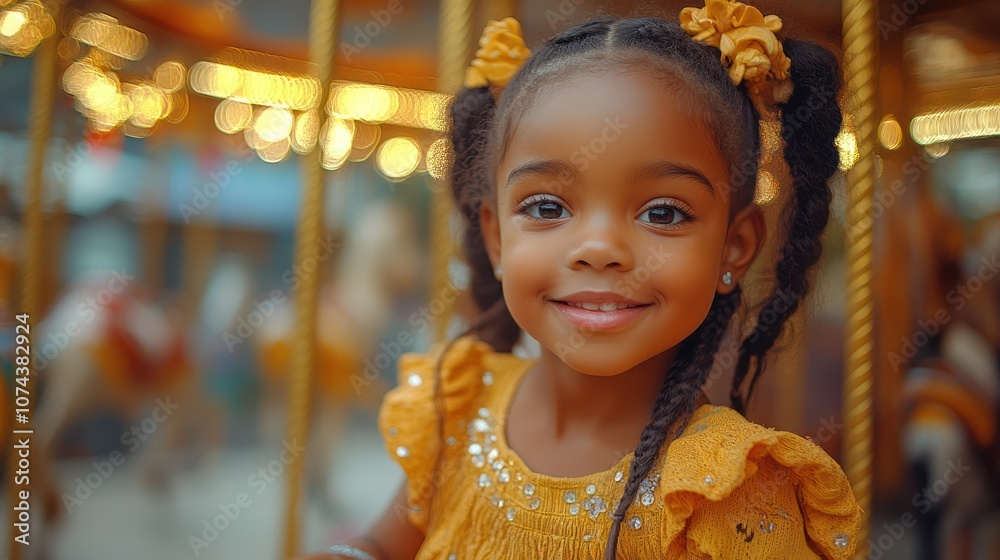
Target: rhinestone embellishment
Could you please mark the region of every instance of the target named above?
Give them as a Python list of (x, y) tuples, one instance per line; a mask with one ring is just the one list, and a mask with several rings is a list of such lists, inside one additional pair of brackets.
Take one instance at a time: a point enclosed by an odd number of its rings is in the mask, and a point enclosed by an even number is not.
[(539, 509), (541, 502), (541, 500), (537, 497), (536, 497), (529, 500), (528, 505), (529, 509), (534, 510), (535, 510)]
[(398, 429), (395, 427), (390, 427), (388, 430), (389, 435), (390, 435), (394, 436), (398, 434)]
[(410, 453), (408, 449), (406, 447), (402, 446), (398, 446), (396, 449), (396, 455), (399, 457), (404, 458), (408, 457)]
[(715, 481), (714, 477), (710, 475), (706, 475), (703, 480), (703, 484), (709, 485), (713, 484)]
[(483, 373), (482, 377), (482, 381), (484, 385), (492, 385), (494, 381), (494, 378), (492, 372), (488, 371), (487, 371)]
[(478, 433), (487, 432), (489, 429), (489, 424), (485, 419), (481, 418), (476, 418), (471, 422), (470, 427), (473, 433)]
[(535, 492), (535, 486), (531, 483), (527, 483), (526, 485), (525, 483), (523, 490), (525, 495), (528, 496), (532, 496)]
[(580, 505), (575, 503), (571, 505), (570, 504), (569, 511), (571, 515), (576, 515), (578, 514), (580, 509)]
[(504, 484), (509, 483), (510, 479), (509, 471), (505, 469), (498, 474), (497, 478), (499, 483)]
[(614, 479), (616, 482), (620, 482), (623, 478), (623, 473), (619, 471), (620, 472), (616, 472)]
[(573, 490), (569, 490), (564, 492), (563, 498), (566, 503), (571, 504), (576, 501), (576, 494)]
[(640, 518), (638, 517), (634, 517), (629, 520), (628, 525), (630, 528), (634, 529), (638, 529), (641, 527), (642, 523)]
[(509, 521), (513, 521), (515, 517), (516, 511), (515, 509), (511, 507), (512, 508), (508, 508), (506, 512), (506, 516)]
[(416, 373), (412, 373), (407, 377), (407, 382), (409, 386), (414, 387), (420, 386), (422, 383), (422, 379), (420, 375)]
[(592, 484), (586, 487), (586, 492), (588, 495), (592, 495), (596, 493), (596, 486)]
[(653, 504), (655, 499), (652, 492), (647, 492), (641, 496), (640, 501), (643, 506), (649, 506)]
[(839, 548), (845, 548), (849, 545), (850, 541), (850, 537), (843, 533), (839, 533), (834, 536), (833, 541), (835, 546)]
[(607, 502), (602, 498), (595, 496), (583, 501), (582, 505), (584, 509), (588, 511), (591, 519), (596, 519), (598, 515), (599, 515), (607, 510)]
[(490, 478), (487, 474), (484, 473), (479, 476), (478, 481), (478, 485), (482, 488), (489, 487), (491, 483)]

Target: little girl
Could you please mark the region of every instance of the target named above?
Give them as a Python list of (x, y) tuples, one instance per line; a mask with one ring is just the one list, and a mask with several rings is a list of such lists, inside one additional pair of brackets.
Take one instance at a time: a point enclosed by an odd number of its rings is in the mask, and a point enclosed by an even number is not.
[[(490, 22), (452, 111), (453, 193), (468, 226), (463, 242), (472, 273), (471, 295), (482, 313), (465, 334), (426, 355), (409, 353), (400, 358), (399, 385), (387, 395), (378, 420), (388, 450), (408, 476), (394, 503), (366, 536), (313, 558), (412, 559), (844, 559), (853, 557), (861, 515), (842, 469), (813, 441), (750, 423), (741, 415), (767, 353), (808, 291), (810, 273), (820, 257), (831, 197), (828, 181), (839, 163), (834, 141), (842, 123), (837, 98), (841, 75), (836, 56), (816, 44), (777, 37), (782, 21), (738, 2), (707, 0), (704, 8), (682, 10), (679, 24), (653, 18), (592, 20), (551, 38), (533, 54), (524, 45), (516, 20)], [(711, 405), (702, 391), (722, 339), (742, 301), (740, 282), (765, 243), (765, 222), (754, 200), (762, 122), (779, 118), (790, 182), (774, 290), (766, 298), (751, 333), (740, 343), (730, 407)], [(540, 359), (523, 359), (510, 353), (523, 330), (540, 344)]]

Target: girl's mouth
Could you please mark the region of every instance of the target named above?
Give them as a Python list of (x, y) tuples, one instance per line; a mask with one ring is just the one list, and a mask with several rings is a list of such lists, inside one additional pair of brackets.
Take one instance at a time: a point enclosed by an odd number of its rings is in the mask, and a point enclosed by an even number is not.
[(600, 303), (594, 302), (578, 302), (570, 303), (561, 301), (551, 300), (551, 302), (569, 321), (580, 329), (594, 331), (606, 331), (619, 329), (629, 324), (645, 311), (652, 304), (634, 304), (607, 302)]

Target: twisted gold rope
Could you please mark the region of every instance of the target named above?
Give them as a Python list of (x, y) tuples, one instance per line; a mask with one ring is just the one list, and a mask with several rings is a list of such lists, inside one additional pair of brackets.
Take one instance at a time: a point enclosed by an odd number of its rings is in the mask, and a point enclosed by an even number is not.
[[(441, 298), (442, 294), (450, 289), (449, 264), (457, 251), (453, 226), (454, 207), (447, 184), (442, 181), (435, 181), (433, 189), (431, 208), (431, 292), (428, 298), (429, 303), (438, 298), (444, 309), (440, 317), (435, 317), (433, 329), (433, 342), (444, 341), (449, 320), (453, 312), (453, 298)], [(471, 42), (473, 6), (471, 0), (442, 0), (440, 9), (438, 39), (438, 92), (453, 94), (460, 88), (468, 61)]]
[(846, 234), (847, 282), (847, 305), (844, 394), (844, 455), (845, 469), (862, 512), (860, 530), (857, 543), (856, 559), (867, 558), (872, 488), (873, 419), (872, 382), (874, 325), (872, 287), (873, 242), (874, 154), (874, 119), (876, 63), (876, 27), (877, 3), (873, 0), (843, 0), (843, 42), (846, 61), (846, 80), (848, 88), (848, 110), (853, 113), (859, 158), (847, 175), (849, 199)]
[[(23, 215), (24, 261), (21, 266), (20, 291), (20, 308), (7, 311), (29, 314), (29, 326), (37, 325), (40, 320), (42, 288), (42, 270), (44, 254), (42, 205), (44, 160), (51, 132), (55, 99), (57, 64), (57, 46), (61, 38), (59, 28), (60, 4), (52, 3), (46, 6), (56, 24), (54, 35), (43, 41), (34, 54), (29, 127), (28, 162), (26, 176), (26, 202)], [(16, 471), (19, 458), (17, 453), (8, 452), (8, 493), (11, 512), (18, 505), (20, 486), (15, 484), (16, 477), (11, 474)], [(32, 430), (34, 426), (33, 417), (37, 402), (34, 361), (31, 360), (26, 388), (31, 398), (29, 405), (29, 423), (16, 425), (16, 429)], [(9, 560), (16, 560), (22, 557), (25, 546), (14, 540), (15, 534), (10, 534)], [(39, 499), (48, 497), (31, 491), (39, 485), (26, 484), (29, 492), (35, 494), (31, 501), (35, 508), (39, 507)], [(31, 515), (35, 520), (40, 518), (41, 508)], [(39, 465), (51, 474), (51, 465)], [(13, 391), (9, 396), (13, 404)], [(33, 351), (40, 351), (40, 346)]]
[[(295, 302), (294, 352), (290, 382), (288, 409), (288, 443), (292, 446), (307, 446), (316, 342), (316, 322), (319, 286), (322, 267), (304, 267), (305, 261), (318, 253), (323, 233), (324, 177), (317, 150), (302, 158), (303, 186), (300, 221), (296, 241), (295, 263), (302, 276)], [(310, 9), (309, 48), (310, 61), (318, 66), (322, 93), (318, 113), (323, 121), (326, 94), (329, 90), (337, 32), (338, 0), (312, 0)], [(293, 453), (289, 467), (283, 550), (283, 558), (291, 558), (297, 554), (301, 487), (307, 450), (302, 453)]]

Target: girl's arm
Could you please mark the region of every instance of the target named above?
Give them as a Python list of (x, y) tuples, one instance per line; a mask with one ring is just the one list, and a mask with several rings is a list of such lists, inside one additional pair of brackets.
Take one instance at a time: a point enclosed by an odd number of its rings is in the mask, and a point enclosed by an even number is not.
[[(348, 543), (366, 552), (378, 560), (412, 560), (423, 542), (424, 534), (408, 522), (401, 513), (409, 510), (407, 498), (407, 485), (405, 480), (392, 502), (382, 515), (374, 524), (367, 534)], [(343, 559), (343, 557), (325, 553), (319, 553), (309, 556), (301, 557), (297, 560), (324, 560)]]

